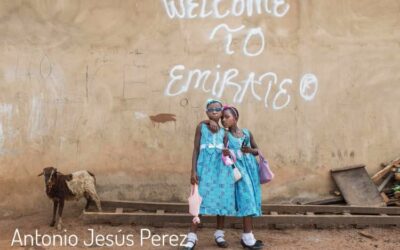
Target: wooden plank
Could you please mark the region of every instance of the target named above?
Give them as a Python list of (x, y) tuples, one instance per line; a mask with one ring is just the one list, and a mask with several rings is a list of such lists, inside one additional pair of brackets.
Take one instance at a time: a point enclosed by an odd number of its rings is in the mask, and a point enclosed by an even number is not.
[(374, 175), (371, 178), (372, 181), (376, 184), (378, 184), (380, 180), (381, 179), (389, 173), (393, 167), (393, 164), (390, 164), (388, 165), (383, 169), (379, 171)]
[[(312, 216), (296, 215), (264, 215), (253, 220), (254, 224), (260, 226), (274, 224), (308, 225), (310, 224), (329, 225), (351, 225), (356, 224), (379, 225), (400, 225), (400, 216), (390, 216), (372, 215), (368, 216), (364, 215), (353, 215), (349, 216), (337, 215), (316, 215)], [(161, 215), (153, 213), (125, 213), (123, 214), (109, 213), (85, 212), (82, 216), (85, 223), (104, 223), (111, 222), (125, 224), (133, 223), (143, 225), (151, 225), (155, 223), (179, 223), (190, 224), (192, 216), (188, 214), (163, 214)], [(241, 223), (241, 218), (233, 217), (226, 217), (226, 224)], [(215, 223), (215, 217), (211, 216), (202, 216), (202, 223)]]
[[(348, 206), (326, 205), (301, 205), (279, 204), (263, 204), (262, 208), (264, 215), (273, 211), (280, 213), (293, 214), (299, 213), (303, 214), (307, 212), (322, 213), (342, 213), (343, 211), (347, 211), (353, 214), (380, 214), (382, 213), (392, 215), (400, 215), (400, 207), (378, 207), (356, 206)], [(102, 206), (106, 211), (111, 204), (111, 208), (116, 208), (120, 207), (126, 209), (140, 210), (150, 212), (155, 212), (160, 209), (165, 211), (166, 213), (170, 212), (187, 213), (189, 210), (187, 203), (174, 203), (152, 202), (143, 202), (121, 201), (101, 201)]]
[(371, 235), (367, 233), (363, 232), (359, 232), (357, 233), (364, 237), (371, 239), (378, 240), (376, 239)]
[(341, 196), (339, 197), (334, 197), (318, 200), (310, 202), (305, 203), (302, 205), (324, 205), (333, 204), (337, 203), (344, 202), (344, 198)]
[[(282, 230), (283, 229), (287, 229), (293, 227), (293, 225), (291, 224), (286, 224), (278, 223), (280, 224), (275, 224), (273, 225), (274, 229)], [(275, 211), (271, 211), (270, 214), (270, 215), (274, 216), (278, 216), (279, 214), (279, 213)]]
[(123, 208), (116, 208), (115, 213), (123, 213)]
[(380, 192), (382, 191), (389, 182), (394, 176), (394, 172), (390, 172), (386, 177), (383, 182), (379, 185), (378, 190)]
[[(179, 203), (157, 202), (153, 202), (131, 201), (106, 201), (102, 200), (101, 203), (102, 207), (116, 209), (114, 208), (122, 207), (126, 209), (149, 211), (155, 212), (159, 209), (162, 209), (167, 212), (187, 212), (188, 210), (188, 204), (186, 203)], [(94, 203), (90, 203), (93, 204), (94, 206)]]
[(396, 198), (392, 198), (388, 200), (390, 201), (386, 203), (388, 204), (386, 205), (391, 206), (399, 206), (398, 201)]
[(290, 215), (285, 215), (271, 216), (266, 215), (254, 220), (254, 224), (262, 224), (267, 223), (271, 224), (282, 223), (287, 223), (299, 225), (306, 224), (315, 224), (338, 225), (350, 225), (357, 224), (380, 225), (400, 225), (400, 216), (391, 216), (383, 217), (379, 215), (368, 216), (362, 215), (353, 215), (349, 216), (337, 215), (318, 215), (312, 216)]
[(380, 194), (383, 200), (387, 205), (390, 200), (387, 195), (383, 192), (380, 193)]
[(345, 200), (349, 205), (368, 206), (386, 206), (381, 197), (379, 193), (375, 184), (371, 180), (368, 174), (363, 166), (358, 166), (337, 170), (332, 170), (331, 174), (337, 186), (341, 192)]
[(382, 168), (383, 168), (389, 165), (396, 165), (400, 164), (400, 157), (399, 157), (394, 160), (393, 160), (387, 162), (381, 163)]
[(266, 204), (262, 206), (263, 209), (263, 213), (267, 214), (271, 211), (276, 211), (281, 214), (283, 213), (290, 214), (294, 214), (298, 213), (303, 214), (307, 212), (322, 213), (335, 213), (340, 214), (345, 211), (354, 214), (373, 214), (377, 215), (383, 213), (391, 215), (400, 215), (400, 208), (394, 207), (378, 207), (356, 206), (345, 206), (323, 205), (294, 205), (272, 204)]

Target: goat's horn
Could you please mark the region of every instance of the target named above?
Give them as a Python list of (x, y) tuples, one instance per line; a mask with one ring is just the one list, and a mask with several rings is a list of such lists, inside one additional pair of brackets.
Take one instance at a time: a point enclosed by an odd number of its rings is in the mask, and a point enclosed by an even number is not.
[(38, 175), (38, 176), (42, 176), (43, 174), (43, 172)]

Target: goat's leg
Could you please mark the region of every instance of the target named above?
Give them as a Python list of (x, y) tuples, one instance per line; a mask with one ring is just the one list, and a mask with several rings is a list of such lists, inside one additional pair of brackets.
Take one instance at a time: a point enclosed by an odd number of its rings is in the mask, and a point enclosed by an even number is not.
[(59, 216), (58, 215), (57, 229), (60, 230), (62, 229), (62, 215), (64, 204), (64, 199), (61, 199), (59, 202), (58, 214)]
[(52, 227), (55, 225), (56, 219), (56, 214), (59, 202), (57, 201), (59, 200), (53, 200), (53, 215), (52, 220), (50, 224), (51, 228)]
[(97, 196), (95, 201), (96, 205), (97, 208), (100, 213), (102, 211), (101, 202), (98, 196), (96, 195)]
[(91, 197), (91, 199), (93, 199), (95, 201), (96, 205), (97, 208), (100, 213), (102, 210), (101, 203), (99, 198), (97, 194), (95, 192), (94, 196)]
[(97, 209), (101, 212), (102, 210), (100, 199), (98, 195), (97, 194), (96, 190), (93, 188), (88, 188), (87, 193), (90, 197), (90, 199), (94, 201), (96, 204)]
[(91, 202), (91, 200), (92, 200), (90, 196), (87, 196), (86, 198), (87, 202), (85, 208), (86, 211), (89, 207)]

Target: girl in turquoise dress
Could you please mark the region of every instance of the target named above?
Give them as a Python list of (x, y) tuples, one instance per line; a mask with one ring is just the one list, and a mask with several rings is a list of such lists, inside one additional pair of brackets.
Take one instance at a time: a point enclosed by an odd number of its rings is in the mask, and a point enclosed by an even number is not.
[(253, 136), (249, 130), (245, 129), (240, 129), (237, 124), (239, 117), (239, 113), (236, 108), (229, 106), (224, 106), (222, 121), (224, 127), (230, 130), (226, 134), (229, 144), (229, 149), (224, 149), (223, 151), (224, 155), (228, 155), (233, 151), (237, 160), (235, 164), (242, 176), (240, 180), (236, 182), (236, 205), (237, 211), (236, 216), (243, 217), (243, 231), (241, 242), (242, 246), (249, 249), (261, 249), (263, 245), (262, 241), (257, 241), (252, 232), (253, 227), (252, 222), (253, 217), (262, 215), (261, 204), (261, 189), (258, 168), (258, 163), (255, 156), (258, 155), (258, 148)]
[[(199, 184), (199, 193), (202, 198), (202, 202), (200, 208), (200, 215), (217, 215), (217, 229), (214, 235), (217, 246), (224, 248), (229, 247), (224, 238), (224, 233), (223, 229), (225, 216), (236, 216), (235, 203), (235, 184), (232, 169), (222, 163), (222, 154), (224, 133), (224, 129), (219, 127), (218, 123), (222, 115), (222, 111), (223, 107), (221, 102), (214, 100), (208, 100), (206, 108), (206, 113), (210, 121), (202, 122), (197, 126), (195, 137), (192, 161), (191, 184)], [(192, 223), (190, 231), (187, 238), (186, 249), (193, 249), (197, 242), (197, 224)], [(211, 127), (215, 127), (215, 132), (211, 131)]]

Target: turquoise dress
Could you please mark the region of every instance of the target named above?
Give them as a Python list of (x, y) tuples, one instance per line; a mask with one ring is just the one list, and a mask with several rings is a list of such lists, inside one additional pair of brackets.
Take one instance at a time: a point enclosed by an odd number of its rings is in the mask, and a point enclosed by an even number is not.
[(229, 145), (229, 149), (233, 150), (237, 158), (237, 160), (235, 164), (241, 173), (242, 177), (236, 184), (236, 206), (237, 212), (236, 216), (240, 217), (249, 216), (262, 216), (261, 201), (261, 187), (259, 178), (258, 167), (258, 163), (255, 156), (249, 153), (245, 154), (241, 152), (241, 145), (246, 138), (246, 146), (250, 146), (250, 132), (246, 129), (242, 129), (244, 135), (240, 138), (235, 137), (230, 133), (228, 133)]
[(222, 161), (222, 155), (224, 131), (222, 128), (216, 133), (212, 133), (205, 124), (201, 124), (201, 135), (200, 150), (197, 162), (197, 172), (199, 180), (199, 193), (202, 198), (202, 202), (200, 208), (200, 215), (217, 215), (234, 216), (236, 215), (235, 204), (235, 185), (232, 168), (224, 165)]

